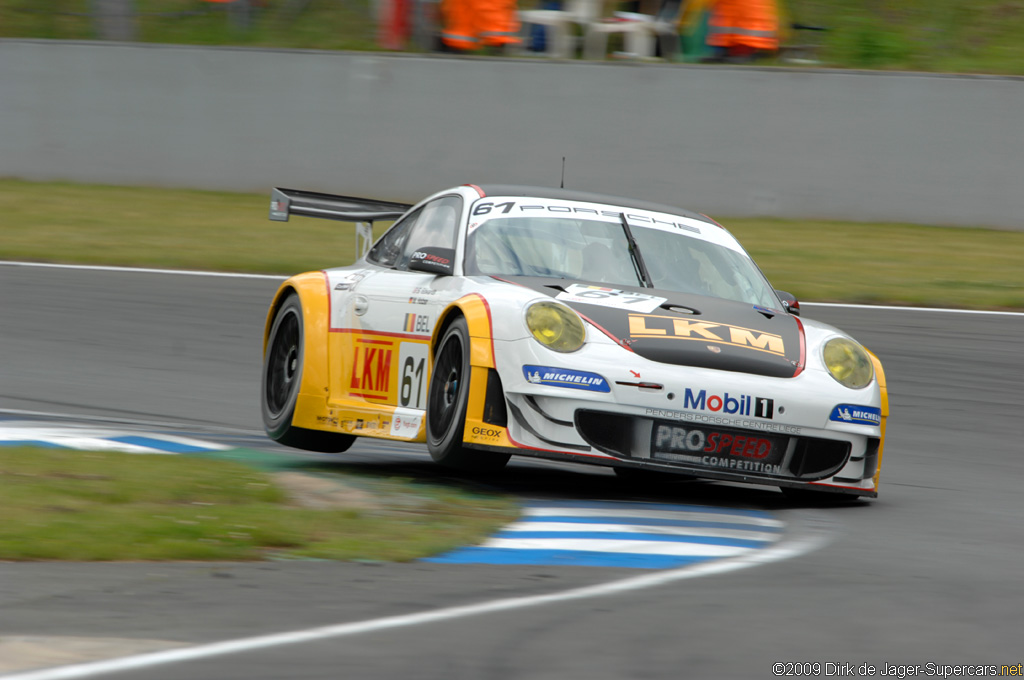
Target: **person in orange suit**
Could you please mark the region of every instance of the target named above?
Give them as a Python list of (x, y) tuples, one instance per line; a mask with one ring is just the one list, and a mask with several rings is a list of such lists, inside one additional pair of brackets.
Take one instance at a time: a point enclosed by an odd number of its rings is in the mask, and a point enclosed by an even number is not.
[(779, 13), (775, 0), (717, 0), (713, 7), (708, 29), (707, 43), (718, 51), (725, 60), (749, 60), (756, 56), (778, 52), (779, 45)]
[(500, 48), (521, 43), (519, 36), (520, 24), (518, 17), (516, 0), (441, 0), (441, 10), (443, 23), (442, 42), (446, 47), (455, 51), (473, 51), (483, 48)]

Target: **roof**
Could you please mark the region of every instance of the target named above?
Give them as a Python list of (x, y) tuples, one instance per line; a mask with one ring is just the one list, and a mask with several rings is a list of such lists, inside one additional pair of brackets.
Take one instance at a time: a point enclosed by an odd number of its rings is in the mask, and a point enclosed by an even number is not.
[(612, 195), (556, 188), (519, 185), (491, 184), (477, 185), (485, 196), (505, 196), (532, 197), (618, 205), (624, 207), (684, 216), (699, 221), (718, 226), (713, 220), (701, 214), (673, 206)]

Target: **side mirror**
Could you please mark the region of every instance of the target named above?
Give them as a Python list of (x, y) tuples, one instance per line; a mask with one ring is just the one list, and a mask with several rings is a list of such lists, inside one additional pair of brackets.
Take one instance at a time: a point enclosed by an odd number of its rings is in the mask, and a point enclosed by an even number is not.
[(407, 268), (412, 271), (419, 271), (447, 276), (451, 276), (454, 271), (455, 250), (450, 248), (432, 247), (424, 247), (412, 253)]
[(789, 293), (784, 291), (777, 290), (775, 291), (781, 300), (785, 311), (794, 316), (800, 316), (800, 304), (796, 297)]

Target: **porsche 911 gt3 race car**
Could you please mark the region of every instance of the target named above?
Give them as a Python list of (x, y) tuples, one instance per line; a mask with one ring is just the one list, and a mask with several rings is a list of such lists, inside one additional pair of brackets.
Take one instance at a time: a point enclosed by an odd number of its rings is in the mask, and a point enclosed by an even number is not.
[[(272, 190), (270, 218), (283, 221), (298, 215), (356, 222), (363, 253), (352, 266), (302, 273), (285, 281), (272, 301), (266, 323), (261, 395), (264, 425), (270, 438), (292, 447), (329, 452), (344, 452), (358, 436), (425, 443), (435, 462), (463, 469), (500, 469), (512, 454), (609, 466), (625, 476), (649, 471), (776, 486), (791, 493), (825, 492), (876, 497), (888, 407), (884, 374), (879, 360), (841, 330), (799, 317), (799, 304), (792, 296), (774, 290), (734, 236), (708, 217), (667, 206), (609, 196), (538, 187), (465, 185), (441, 191), (413, 205), (284, 189)], [(370, 226), (374, 220), (397, 220), (370, 248)]]

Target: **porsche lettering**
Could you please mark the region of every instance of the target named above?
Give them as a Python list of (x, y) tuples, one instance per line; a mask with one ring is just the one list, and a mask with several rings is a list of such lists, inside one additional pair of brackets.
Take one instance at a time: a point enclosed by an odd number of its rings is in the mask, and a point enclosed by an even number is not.
[(506, 215), (514, 211), (518, 213), (532, 214), (536, 212), (565, 215), (582, 215), (597, 216), (621, 220), (623, 216), (628, 220), (641, 224), (661, 225), (694, 233), (701, 233), (700, 228), (696, 226), (674, 221), (661, 219), (652, 215), (631, 213), (609, 210), (602, 210), (576, 205), (550, 204), (523, 204), (510, 201), (495, 204), (491, 202), (478, 202), (472, 212), (473, 216), (489, 215), (493, 217), (500, 215)]
[(633, 338), (674, 338), (694, 340), (708, 340), (728, 345), (740, 346), (781, 356), (785, 356), (785, 345), (782, 337), (778, 335), (730, 325), (648, 314), (629, 314), (629, 334)]

